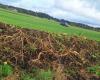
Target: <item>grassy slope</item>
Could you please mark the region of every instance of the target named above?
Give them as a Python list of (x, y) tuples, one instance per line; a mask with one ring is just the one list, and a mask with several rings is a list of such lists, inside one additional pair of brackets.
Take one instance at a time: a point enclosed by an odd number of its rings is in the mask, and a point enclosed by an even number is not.
[(80, 35), (85, 36), (89, 38), (90, 39), (96, 40), (100, 41), (100, 32), (98, 32), (90, 30), (79, 28), (71, 26), (67, 27), (62, 27), (64, 26), (59, 25), (59, 23), (52, 20), (48, 20), (43, 18), (39, 18), (37, 17), (24, 14), (10, 11), (9, 10), (1, 9), (0, 7), (0, 22), (4, 22), (10, 24), (11, 24), (19, 26), (23, 26), (24, 28), (28, 28), (41, 30), (50, 32), (59, 33), (67, 33), (69, 35), (78, 35), (82, 34)]

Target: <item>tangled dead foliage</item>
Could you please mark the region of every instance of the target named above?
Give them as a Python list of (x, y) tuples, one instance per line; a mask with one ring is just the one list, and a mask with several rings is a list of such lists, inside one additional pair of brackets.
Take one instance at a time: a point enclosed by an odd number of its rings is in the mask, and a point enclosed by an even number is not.
[[(54, 72), (55, 70), (55, 75), (56, 75), (54, 79), (56, 80), (60, 79), (58, 80), (89, 80), (90, 77), (85, 76), (84, 74), (88, 74), (86, 72), (83, 74), (83, 71), (81, 74), (81, 69), (85, 69), (88, 66), (93, 65), (99, 63), (100, 58), (94, 58), (93, 55), (97, 54), (95, 53), (100, 53), (100, 43), (95, 41), (90, 40), (75, 36), (71, 37), (67, 37), (66, 35), (60, 34), (61, 35), (52, 34), (41, 31), (25, 29), (16, 28), (7, 24), (0, 23), (0, 63), (7, 62), (13, 66), (15, 67), (18, 66), (19, 68), (24, 69), (28, 71), (31, 71), (32, 67), (36, 67), (40, 68), (45, 69), (51, 68)], [(67, 69), (70, 68), (71, 68), (76, 70), (75, 74), (68, 75), (66, 74), (65, 76), (65, 69), (69, 70)], [(61, 74), (62, 76), (63, 77), (59, 78)], [(61, 69), (62, 67), (62, 71)]]

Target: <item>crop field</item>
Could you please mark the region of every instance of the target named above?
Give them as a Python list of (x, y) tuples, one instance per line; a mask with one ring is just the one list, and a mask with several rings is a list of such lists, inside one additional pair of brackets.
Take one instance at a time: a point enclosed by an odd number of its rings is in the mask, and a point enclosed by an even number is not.
[(55, 21), (51, 20), (50, 20), (43, 18), (41, 18), (25, 14), (19, 13), (12, 11), (7, 10), (0, 8), (0, 22), (3, 22), (9, 24), (18, 26), (24, 28), (34, 29), (38, 30), (43, 31), (54, 33), (60, 33), (64, 34), (62, 33), (69, 35), (74, 35), (83, 36), (88, 38), (94, 40), (100, 41), (100, 32), (98, 32), (90, 30), (80, 28), (72, 26), (69, 25), (69, 27), (65, 27), (60, 25), (61, 24)]

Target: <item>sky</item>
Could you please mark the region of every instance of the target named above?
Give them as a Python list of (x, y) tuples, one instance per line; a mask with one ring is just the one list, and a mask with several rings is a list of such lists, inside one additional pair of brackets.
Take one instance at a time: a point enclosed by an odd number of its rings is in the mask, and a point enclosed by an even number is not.
[(48, 14), (56, 18), (68, 20), (76, 22), (83, 23), (96, 27), (100, 27), (100, 0), (0, 0), (0, 4), (1, 3), (14, 6), (24, 8), (30, 10), (41, 12), (47, 13)]

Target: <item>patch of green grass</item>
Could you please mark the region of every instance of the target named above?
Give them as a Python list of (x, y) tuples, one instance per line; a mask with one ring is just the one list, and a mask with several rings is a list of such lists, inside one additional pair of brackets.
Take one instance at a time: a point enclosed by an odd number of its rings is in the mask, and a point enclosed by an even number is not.
[(5, 77), (9, 75), (13, 74), (13, 69), (10, 65), (6, 64), (0, 64), (0, 77)]
[(2, 9), (0, 7), (0, 22), (9, 23), (7, 24), (15, 25), (20, 27), (21, 26), (22, 28), (26, 28), (39, 30), (53, 33), (58, 33), (56, 34), (63, 33), (67, 33), (67, 35), (74, 35), (87, 37), (87, 38), (95, 40), (100, 41), (100, 32), (98, 32), (90, 30), (80, 28), (72, 26), (66, 27), (62, 26), (57, 22), (52, 20), (44, 19), (46, 18), (41, 18), (33, 16), (20, 13), (14, 12), (8, 10)]
[(88, 72), (91, 73), (95, 74), (96, 76), (100, 76), (100, 66), (96, 65), (97, 66), (88, 67)]
[(100, 60), (100, 53), (95, 53), (91, 55), (94, 59), (97, 59), (95, 60), (99, 62)]
[(76, 67), (69, 67), (65, 69), (65, 73), (68, 75), (75, 75), (77, 73), (77, 69), (74, 68)]
[(2, 29), (0, 29), (0, 32), (2, 32)]
[(36, 80), (29, 75), (30, 74), (24, 73), (21, 78), (21, 80)]
[(38, 80), (52, 80), (53, 78), (53, 74), (51, 70), (43, 71), (45, 70), (40, 70), (39, 74), (37, 75), (35, 79)]
[(32, 72), (32, 74), (36, 74), (33, 76), (29, 73), (24, 72), (22, 76), (21, 75), (21, 80), (52, 80), (53, 76), (53, 74), (51, 70), (47, 70), (47, 71), (34, 68)]

